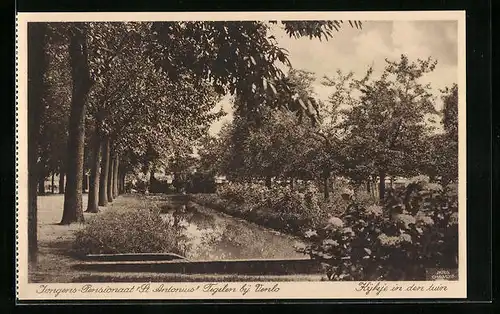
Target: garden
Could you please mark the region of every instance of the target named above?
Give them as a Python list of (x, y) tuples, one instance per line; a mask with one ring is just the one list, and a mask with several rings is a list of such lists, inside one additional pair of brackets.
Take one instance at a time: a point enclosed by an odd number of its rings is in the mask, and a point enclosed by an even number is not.
[(224, 212), (282, 232), (298, 235), (307, 240), (308, 245), (298, 245), (297, 250), (323, 262), (325, 266), (327, 277), (331, 280), (426, 280), (426, 269), (444, 268), (453, 269), (458, 268), (458, 203), (456, 187), (452, 185), (444, 188), (438, 184), (430, 183), (427, 177), (422, 176), (412, 178), (406, 186), (389, 191), (382, 203), (361, 195), (344, 193), (328, 201), (317, 198), (318, 193), (313, 191), (291, 191), (290, 187), (269, 189), (258, 185), (248, 185), (228, 184), (216, 194), (191, 195), (193, 201)]
[[(277, 38), (332, 39), (346, 31), (342, 21), (283, 21), (205, 22), (41, 23), (30, 25), (29, 76), (29, 151), (29, 198), (28, 219), (30, 263), (37, 265), (40, 216), (48, 209), (39, 210), (38, 203), (61, 194), (59, 226), (82, 225), (71, 234), (71, 252), (82, 259), (89, 254), (151, 253), (189, 254), (185, 230), (212, 241), (196, 243), (198, 250), (211, 246), (210, 258), (258, 256), (268, 258), (305, 256), (322, 263), (327, 280), (424, 280), (429, 269), (458, 267), (458, 86), (453, 80), (443, 84), (433, 78), (440, 65), (437, 59), (398, 52), (372, 60), (361, 70), (337, 70), (322, 74), (292, 66), (293, 57)], [(363, 32), (362, 23), (351, 21), (348, 31)], [(384, 29), (375, 22), (368, 26), (383, 33)], [(260, 243), (276, 241), (267, 251)]]

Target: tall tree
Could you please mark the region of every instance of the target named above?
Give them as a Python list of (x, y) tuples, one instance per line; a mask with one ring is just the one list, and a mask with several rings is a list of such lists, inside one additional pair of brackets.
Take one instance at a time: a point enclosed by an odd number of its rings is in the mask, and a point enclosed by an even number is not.
[(430, 115), (436, 113), (430, 84), (424, 85), (419, 82), (422, 76), (434, 70), (436, 62), (430, 59), (411, 62), (402, 54), (400, 60), (396, 61), (385, 60), (387, 64), (384, 71), (378, 79), (371, 79), (372, 73), (371, 68), (365, 77), (357, 82), (357, 87), (360, 91), (361, 95), (358, 103), (344, 111), (345, 115), (344, 126), (349, 131), (345, 139), (350, 147), (350, 156), (355, 156), (355, 164), (371, 164), (377, 173), (379, 180), (379, 196), (382, 200), (385, 195), (385, 180), (388, 175), (415, 174), (419, 162), (423, 157), (423, 148), (433, 127), (427, 121)]
[(442, 120), (441, 122), (445, 131), (432, 134), (429, 136), (427, 145), (425, 147), (425, 156), (422, 160), (420, 169), (424, 173), (428, 175), (432, 180), (440, 182), (445, 186), (451, 182), (456, 182), (458, 179), (458, 85), (453, 83), (452, 87), (448, 87), (442, 90), (443, 109), (441, 111)]
[[(257, 86), (262, 86), (265, 77), (269, 82), (281, 74), (275, 62), (289, 63), (285, 52), (277, 46), (276, 40), (266, 34), (270, 26), (262, 22), (162, 22), (158, 23), (137, 23), (148, 30), (143, 37), (149, 41), (148, 54), (154, 61), (155, 65), (163, 69), (174, 83), (186, 75), (190, 75), (193, 83), (196, 87), (208, 79), (217, 93), (224, 94), (228, 91), (245, 95), (252, 94)], [(75, 23), (71, 28), (71, 38), (70, 51), (73, 76), (73, 90), (68, 145), (67, 180), (65, 198), (65, 207), (62, 223), (69, 223), (83, 219), (81, 212), (81, 171), (76, 166), (82, 164), (84, 126), (85, 106), (91, 84), (87, 54), (88, 27), (92, 27), (93, 23)], [(311, 21), (309, 22), (281, 22), (290, 36), (331, 37), (333, 32), (341, 27), (341, 21)], [(136, 34), (132, 23), (121, 23), (132, 34)], [(92, 81), (99, 80), (101, 67), (97, 67)], [(97, 45), (97, 54), (104, 54), (107, 48)], [(100, 58), (104, 67), (108, 66), (105, 58)], [(141, 33), (131, 37), (140, 39)], [(79, 51), (74, 47), (81, 47)], [(356, 27), (361, 26), (355, 22)]]
[(364, 181), (369, 181), (369, 178), (373, 171), (373, 161), (358, 154), (365, 152), (359, 151), (351, 138), (346, 138), (346, 129), (350, 127), (349, 123), (345, 122), (344, 118), (342, 114), (351, 110), (357, 104), (357, 100), (354, 95), (356, 91), (356, 81), (352, 72), (346, 73), (338, 70), (334, 76), (328, 77), (324, 76), (322, 84), (331, 90), (327, 102), (323, 104), (320, 109), (321, 123), (320, 129), (321, 129), (320, 137), (323, 137), (323, 152), (319, 159), (326, 159), (327, 169), (334, 169), (338, 174), (346, 176), (351, 179), (352, 183), (358, 185)]
[(458, 141), (458, 84), (453, 84), (451, 88), (447, 86), (442, 92), (443, 107), (442, 112), (443, 117), (442, 121), (445, 131), (448, 136), (450, 140)]
[(85, 108), (89, 90), (91, 87), (91, 82), (88, 62), (87, 45), (87, 25), (84, 23), (74, 23), (70, 28), (70, 43), (69, 47), (70, 61), (72, 72), (72, 81), (73, 85), (68, 140), (68, 158), (66, 164), (67, 171), (63, 217), (60, 224), (69, 224), (73, 222), (80, 222), (84, 220), (82, 204), (82, 185), (84, 144), (85, 136)]
[[(92, 47), (89, 51), (90, 72), (94, 82), (88, 101), (89, 117), (93, 121), (92, 144), (92, 153), (90, 161), (91, 185), (89, 189), (89, 196), (87, 211), (92, 212), (98, 212), (98, 205), (104, 206), (109, 202), (108, 193), (109, 180), (113, 178), (108, 175), (113, 164), (109, 157), (113, 153), (114, 147), (106, 141), (113, 141), (109, 121), (111, 113), (116, 107), (125, 104), (119, 100), (130, 96), (130, 92), (135, 92), (125, 86), (132, 85), (134, 79), (138, 80), (143, 61), (133, 56), (140, 56), (141, 42), (138, 38), (141, 24), (133, 23), (89, 23), (89, 39)], [(100, 155), (102, 149), (102, 160)]]
[(90, 170), (89, 185), (88, 202), (86, 211), (89, 212), (94, 213), (98, 212), (99, 184), (100, 172), (101, 150), (101, 140), (100, 135), (97, 129), (99, 124), (97, 122), (94, 127), (95, 129), (92, 133), (91, 161)]
[(458, 179), (458, 165), (459, 138), (458, 109), (458, 84), (453, 84), (451, 88), (447, 88), (442, 91), (443, 95), (442, 97), (444, 105), (443, 110), (443, 123), (446, 134), (447, 141), (446, 154), (447, 167), (448, 171), (443, 171), (441, 177), (444, 185), (450, 182), (456, 182)]
[(37, 188), (39, 173), (37, 161), (40, 135), (41, 118), (43, 114), (43, 100), (46, 87), (44, 83), (44, 75), (47, 65), (46, 47), (47, 35), (47, 25), (43, 23), (29, 23), (28, 26), (28, 177), (28, 199), (28, 259), (30, 263), (36, 263), (38, 250), (37, 237)]
[[(69, 62), (69, 56), (67, 50), (67, 42), (62, 33), (60, 28), (49, 24), (46, 26), (48, 30), (47, 51), (47, 68), (44, 74), (46, 93), (44, 100), (44, 107), (41, 124), (39, 150), (39, 161), (42, 167), (47, 171), (41, 176), (46, 176), (50, 173), (55, 174), (59, 174), (59, 178), (64, 182), (64, 166), (67, 141), (69, 113), (69, 109), (71, 100), (71, 77), (69, 71), (70, 67)], [(60, 182), (59, 192), (64, 193), (64, 184)]]
[(115, 159), (114, 152), (112, 155), (111, 152), (109, 158), (108, 175), (108, 179), (106, 183), (107, 185), (107, 197), (108, 203), (112, 203), (114, 199), (113, 194), (113, 187), (114, 175)]
[(107, 195), (108, 183), (107, 185), (108, 180), (110, 163), (110, 141), (108, 136), (105, 136), (102, 142), (102, 156), (100, 168), (99, 190), (98, 191), (98, 206), (106, 206), (108, 203), (108, 199)]

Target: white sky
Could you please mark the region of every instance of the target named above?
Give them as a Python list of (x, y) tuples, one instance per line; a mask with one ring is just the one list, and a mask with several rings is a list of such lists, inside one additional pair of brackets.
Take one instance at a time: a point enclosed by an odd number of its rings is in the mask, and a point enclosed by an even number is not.
[[(458, 24), (454, 21), (365, 21), (361, 30), (352, 28), (346, 23), (340, 31), (334, 35), (334, 38), (321, 42), (317, 39), (303, 38), (299, 39), (289, 38), (282, 29), (273, 29), (273, 34), (277, 39), (280, 46), (288, 50), (291, 63), (294, 68), (314, 72), (318, 79), (314, 87), (317, 98), (326, 99), (329, 94), (329, 88), (321, 85), (320, 81), (323, 76), (333, 76), (338, 69), (345, 73), (352, 71), (358, 77), (364, 75), (370, 65), (374, 66), (375, 75), (380, 74), (385, 65), (385, 58), (398, 61), (400, 54), (406, 54), (410, 60), (433, 58), (438, 61), (436, 69), (423, 80), (430, 82), (437, 96), (439, 96), (438, 90), (457, 82), (458, 77), (457, 66), (458, 53), (457, 40)], [(210, 130), (211, 134), (217, 134), (224, 121), (232, 120), (232, 112), (230, 98), (226, 97), (219, 103), (218, 108), (222, 107), (228, 114), (212, 125)], [(440, 98), (436, 96), (436, 106), (441, 107)]]

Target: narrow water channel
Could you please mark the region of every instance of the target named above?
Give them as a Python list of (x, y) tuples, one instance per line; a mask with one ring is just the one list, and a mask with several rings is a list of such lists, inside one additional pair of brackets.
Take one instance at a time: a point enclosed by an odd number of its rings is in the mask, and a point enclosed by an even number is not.
[(162, 217), (179, 227), (183, 240), (187, 245), (185, 256), (191, 260), (219, 260), (242, 259), (272, 259), (307, 258), (304, 254), (296, 252), (295, 246), (301, 242), (298, 238), (271, 230), (239, 218), (234, 217), (203, 206), (191, 206), (186, 197), (166, 195), (155, 195), (155, 200), (162, 211)]

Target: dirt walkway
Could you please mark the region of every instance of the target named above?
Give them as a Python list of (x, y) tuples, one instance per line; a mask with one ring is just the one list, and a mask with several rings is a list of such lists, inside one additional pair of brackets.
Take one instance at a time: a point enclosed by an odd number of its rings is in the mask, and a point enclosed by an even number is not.
[[(58, 225), (62, 217), (64, 199), (63, 195), (57, 195), (38, 196), (38, 243), (39, 249), (38, 262), (37, 266), (29, 271), (29, 282), (70, 282), (75, 275), (75, 271), (70, 269), (71, 266), (79, 261), (71, 255), (71, 249), (74, 238), (74, 232), (84, 226), (84, 224)], [(94, 214), (84, 213), (85, 220), (87, 221), (100, 214)], [(108, 207), (111, 208), (122, 201), (119, 197), (117, 200)], [(83, 203), (87, 205), (87, 195), (83, 194)], [(101, 207), (100, 210), (110, 210)]]

